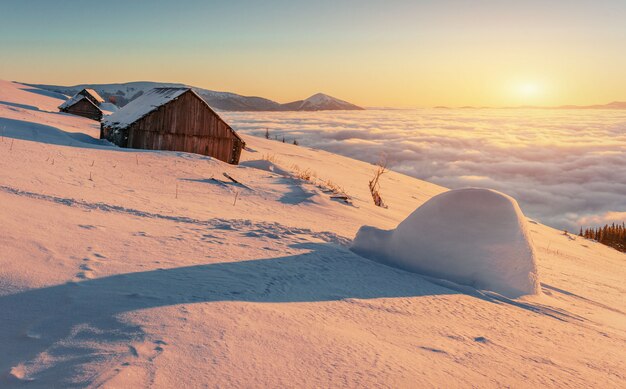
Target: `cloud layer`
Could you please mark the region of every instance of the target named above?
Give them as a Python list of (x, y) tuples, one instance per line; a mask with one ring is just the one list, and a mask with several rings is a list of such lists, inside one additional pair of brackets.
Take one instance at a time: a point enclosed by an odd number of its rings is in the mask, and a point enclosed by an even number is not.
[(580, 225), (600, 224), (606, 221), (617, 221), (615, 215), (622, 217), (626, 211), (626, 111), (590, 110), (524, 110), (423, 109), (419, 110), (381, 110), (302, 113), (221, 113), (234, 128), (245, 133), (263, 136), (267, 127), (272, 135), (291, 141), (296, 138), (300, 144), (375, 163), (383, 154), (393, 170), (451, 188), (474, 186), (493, 188), (515, 197), (527, 215), (551, 226), (576, 231)]

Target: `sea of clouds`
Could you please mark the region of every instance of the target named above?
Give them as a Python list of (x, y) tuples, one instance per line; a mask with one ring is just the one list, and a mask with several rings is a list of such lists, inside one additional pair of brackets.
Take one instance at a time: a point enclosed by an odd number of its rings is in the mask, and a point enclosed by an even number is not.
[(393, 170), (451, 188), (471, 187), (489, 187), (506, 193), (517, 199), (526, 215), (556, 228), (577, 231), (580, 226), (590, 226), (626, 220), (626, 110), (546, 110), (494, 109), (418, 109), (414, 110), (382, 110), (318, 112), (221, 113), (235, 129), (244, 133), (263, 136), (268, 128), (271, 137), (292, 142), (295, 138), (302, 145), (320, 149), (374, 163), (384, 156)]

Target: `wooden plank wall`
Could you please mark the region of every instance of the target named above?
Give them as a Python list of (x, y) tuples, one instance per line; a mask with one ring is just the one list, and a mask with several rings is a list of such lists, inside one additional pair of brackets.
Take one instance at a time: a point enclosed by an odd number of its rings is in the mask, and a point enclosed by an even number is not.
[(133, 124), (129, 130), (128, 147), (144, 149), (183, 151), (211, 156), (229, 163), (238, 163), (241, 148), (240, 141), (231, 131), (225, 123), (191, 92), (186, 92), (177, 99), (165, 105)]
[(73, 105), (65, 109), (64, 112), (70, 113), (76, 115), (88, 118), (95, 120), (100, 121), (102, 117), (102, 112), (97, 108), (87, 101), (83, 99), (79, 101)]

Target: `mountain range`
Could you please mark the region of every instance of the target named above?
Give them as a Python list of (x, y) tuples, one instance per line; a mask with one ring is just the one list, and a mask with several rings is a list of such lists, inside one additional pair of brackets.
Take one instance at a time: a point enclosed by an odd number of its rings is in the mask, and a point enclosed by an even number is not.
[(213, 109), (224, 111), (309, 111), (332, 110), (362, 110), (362, 108), (353, 104), (322, 93), (318, 93), (306, 99), (283, 104), (261, 97), (240, 95), (235, 93), (214, 91), (178, 83), (146, 82), (137, 82), (102, 84), (83, 84), (71, 86), (36, 84), (27, 84), (40, 88), (70, 96), (75, 94), (84, 88), (90, 88), (95, 90), (107, 101), (111, 102), (120, 107), (137, 98), (147, 91), (157, 87), (192, 87)]

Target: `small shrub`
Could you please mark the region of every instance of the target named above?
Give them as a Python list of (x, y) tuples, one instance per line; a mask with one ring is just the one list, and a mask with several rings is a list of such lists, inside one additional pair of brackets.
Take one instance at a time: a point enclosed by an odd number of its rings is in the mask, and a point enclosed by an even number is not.
[(387, 208), (380, 194), (380, 178), (383, 174), (387, 172), (387, 163), (384, 157), (379, 160), (376, 166), (377, 166), (373, 179), (369, 181), (369, 188), (375, 205), (379, 207)]

